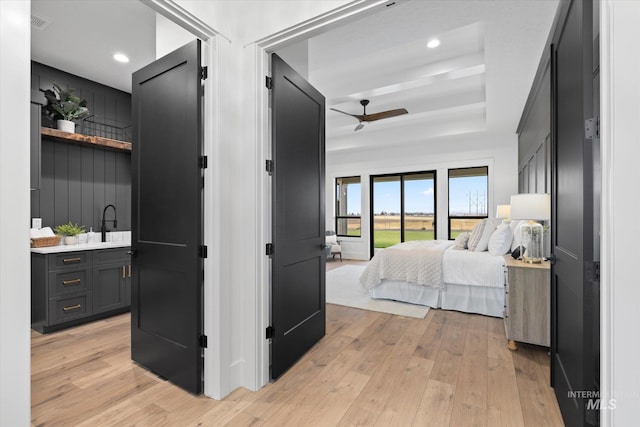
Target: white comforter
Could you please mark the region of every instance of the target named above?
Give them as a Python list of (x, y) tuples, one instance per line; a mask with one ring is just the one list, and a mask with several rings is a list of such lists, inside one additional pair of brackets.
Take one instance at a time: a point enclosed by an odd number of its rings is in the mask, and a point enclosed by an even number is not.
[(401, 243), (385, 249), (376, 254), (365, 269), (360, 278), (360, 282), (366, 289), (370, 289), (380, 284), (382, 280), (401, 281), (438, 288), (444, 288), (444, 284), (450, 284), (492, 287), (502, 287), (504, 283), (504, 260), (502, 256), (494, 256), (486, 252), (477, 252), (453, 249), (453, 241), (416, 241)]
[(416, 241), (406, 242), (386, 248), (375, 255), (361, 275), (360, 282), (367, 290), (379, 284), (384, 279), (408, 282), (438, 288), (443, 288), (445, 283), (443, 273), (443, 256), (447, 248), (451, 247), (452, 241)]

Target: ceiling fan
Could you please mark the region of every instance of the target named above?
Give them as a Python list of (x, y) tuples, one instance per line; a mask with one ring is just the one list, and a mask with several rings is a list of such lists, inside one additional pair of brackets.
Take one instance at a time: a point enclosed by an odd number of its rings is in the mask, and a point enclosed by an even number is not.
[(359, 115), (355, 114), (351, 114), (334, 108), (329, 108), (332, 110), (356, 118), (359, 122), (354, 131), (357, 131), (363, 128), (365, 123), (371, 122), (383, 119), (394, 117), (401, 115), (407, 114), (408, 112), (405, 108), (390, 110), (377, 113), (369, 114), (366, 113), (366, 107), (370, 101), (365, 99), (360, 101), (360, 103), (363, 107), (363, 114)]

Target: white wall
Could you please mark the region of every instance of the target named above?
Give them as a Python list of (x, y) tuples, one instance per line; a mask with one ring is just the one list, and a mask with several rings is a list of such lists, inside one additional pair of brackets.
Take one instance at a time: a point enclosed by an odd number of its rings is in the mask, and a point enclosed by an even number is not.
[(437, 170), (437, 239), (448, 239), (448, 208), (447, 204), (448, 178), (448, 168), (480, 166), (489, 166), (489, 187), (488, 200), (490, 217), (495, 216), (495, 205), (500, 204), (509, 204), (511, 194), (516, 194), (518, 186), (517, 167), (517, 151), (518, 147), (516, 135), (491, 135), (484, 133), (474, 133), (459, 136), (429, 140), (399, 149), (391, 144), (388, 148), (364, 150), (340, 150), (327, 153), (326, 194), (326, 229), (335, 229), (335, 177), (361, 176), (362, 189), (361, 224), (361, 237), (341, 237), (343, 258), (369, 260), (370, 232), (370, 198), (369, 179), (371, 175), (392, 173)]
[(30, 197), (29, 193), (30, 183), (30, 132), (30, 2), (1, 0), (0, 5), (0, 94), (0, 184), (0, 426), (30, 426), (30, 258), (29, 245)]
[(640, 234), (640, 223), (637, 218), (638, 208), (638, 184), (640, 180), (638, 132), (637, 123), (640, 116), (640, 86), (637, 79), (640, 74), (640, 57), (637, 53), (637, 41), (640, 37), (640, 2), (608, 0), (602, 2), (601, 21), (601, 104), (602, 189), (601, 294), (601, 399), (615, 399), (616, 409), (600, 411), (602, 426), (625, 426), (638, 424), (638, 408), (640, 404), (640, 366), (638, 362), (640, 347), (637, 330), (640, 293), (637, 275), (637, 238)]

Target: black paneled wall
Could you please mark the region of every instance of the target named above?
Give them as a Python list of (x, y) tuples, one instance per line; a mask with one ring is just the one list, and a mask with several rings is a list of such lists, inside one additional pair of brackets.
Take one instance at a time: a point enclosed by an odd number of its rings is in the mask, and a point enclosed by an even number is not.
[[(32, 217), (43, 217), (43, 226), (53, 226), (70, 221), (84, 225), (88, 229), (92, 226), (95, 232), (99, 231), (103, 208), (109, 203), (117, 207), (118, 230), (131, 230), (131, 200), (130, 153), (114, 151), (56, 142), (42, 138), (42, 170), (39, 203), (39, 212), (35, 212), (32, 205)], [(110, 210), (108, 218), (113, 218)]]
[[(32, 190), (31, 215), (43, 218), (43, 226), (53, 226), (71, 221), (99, 231), (103, 208), (109, 203), (117, 207), (118, 231), (131, 230), (131, 153), (57, 142), (43, 135), (41, 143), (41, 175), (39, 188)], [(130, 94), (36, 63), (32, 61), (32, 89), (50, 88), (53, 82), (64, 86), (68, 85), (76, 89), (76, 95), (88, 100), (88, 106), (92, 113), (111, 119), (130, 123), (131, 115), (131, 99)], [(112, 218), (113, 214), (110, 210), (108, 218)], [(111, 222), (107, 227), (112, 228)]]
[[(74, 93), (82, 99), (86, 99), (88, 108), (92, 114), (110, 119), (127, 123), (131, 123), (131, 98), (130, 94), (60, 70), (32, 61), (31, 66), (31, 90), (46, 89), (52, 89), (54, 82), (64, 88), (68, 86), (75, 89)], [(46, 118), (43, 122), (43, 126), (55, 127), (55, 124), (46, 121)], [(79, 125), (76, 130), (79, 131)]]

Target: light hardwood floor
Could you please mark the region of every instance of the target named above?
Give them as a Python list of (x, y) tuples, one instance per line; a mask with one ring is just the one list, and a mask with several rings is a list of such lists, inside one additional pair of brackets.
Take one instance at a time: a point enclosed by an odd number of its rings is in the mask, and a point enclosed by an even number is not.
[[(563, 425), (552, 389), (548, 385), (550, 359), (545, 348), (521, 344), (516, 352), (508, 351), (502, 319), (431, 309), (424, 320), (366, 311), (329, 304), (327, 308), (327, 335), (280, 379), (255, 392), (239, 388), (221, 402), (191, 395), (154, 376), (130, 361), (130, 315), (126, 314), (47, 335), (32, 332), (32, 425), (91, 426), (125, 425), (210, 426), (348, 426), (352, 425), (375, 426), (550, 426)], [(329, 263), (332, 269), (342, 266)]]

